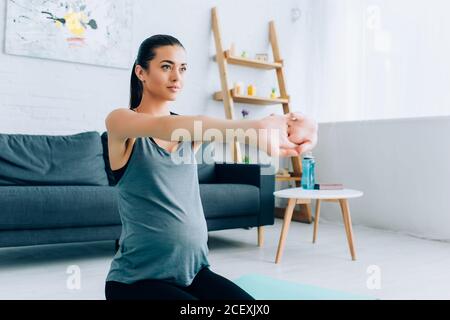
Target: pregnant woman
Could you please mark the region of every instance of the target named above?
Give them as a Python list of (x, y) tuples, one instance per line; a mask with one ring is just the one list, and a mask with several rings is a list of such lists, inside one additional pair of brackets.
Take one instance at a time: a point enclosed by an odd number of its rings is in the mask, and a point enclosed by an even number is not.
[[(214, 138), (206, 138), (205, 131), (215, 129), (214, 141), (223, 141), (227, 130), (234, 130), (237, 139), (241, 139), (242, 132), (248, 130), (259, 132), (276, 131), (277, 135), (261, 135), (257, 140), (257, 147), (273, 156), (294, 156), (312, 149), (317, 141), (317, 123), (300, 114), (274, 115), (256, 120), (228, 120), (205, 116), (189, 116), (177, 115), (169, 110), (171, 104), (182, 89), (187, 66), (185, 49), (176, 38), (166, 35), (156, 35), (147, 39), (141, 44), (131, 75), (131, 91), (129, 108), (120, 108), (113, 111), (106, 118), (110, 164), (116, 179), (119, 196), (119, 211), (122, 223), (122, 232), (119, 241), (119, 249), (114, 257), (106, 280), (105, 293), (107, 300), (128, 299), (238, 300), (253, 300), (250, 295), (231, 281), (213, 272), (208, 261), (207, 228), (200, 197), (195, 154), (203, 141), (210, 141)], [(173, 134), (177, 129), (187, 134), (181, 139)], [(182, 150), (184, 162), (174, 161)], [(199, 123), (201, 128), (200, 134), (195, 134)]]

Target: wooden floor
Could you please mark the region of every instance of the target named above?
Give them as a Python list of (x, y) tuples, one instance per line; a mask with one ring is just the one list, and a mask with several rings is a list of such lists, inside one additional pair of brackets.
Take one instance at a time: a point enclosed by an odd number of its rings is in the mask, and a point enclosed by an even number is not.
[[(274, 261), (281, 228), (281, 220), (277, 219), (275, 225), (265, 228), (265, 246), (260, 248), (256, 246), (257, 236), (256, 229), (247, 230), (239, 229), (213, 232), (209, 234), (210, 261), (212, 270), (230, 279), (235, 279), (245, 274), (254, 273), (262, 274), (280, 279), (384, 299), (450, 299), (450, 253), (450, 243), (425, 240), (390, 232), (362, 227), (354, 226), (357, 261), (351, 261), (343, 225), (320, 222), (317, 244), (311, 244), (313, 225), (296, 222), (291, 224), (283, 257), (280, 264), (276, 265)], [(0, 249), (0, 299), (104, 299), (104, 282), (113, 255), (114, 241), (109, 241), (39, 246)], [(70, 275), (66, 272), (71, 265), (79, 266), (81, 274), (81, 289), (68, 289), (67, 282)], [(369, 289), (367, 285), (371, 265), (380, 270), (380, 289)]]

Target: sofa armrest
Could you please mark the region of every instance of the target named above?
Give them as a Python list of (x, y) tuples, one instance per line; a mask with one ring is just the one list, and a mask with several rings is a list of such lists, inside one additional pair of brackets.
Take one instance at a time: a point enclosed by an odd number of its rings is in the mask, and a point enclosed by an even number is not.
[(269, 174), (270, 170), (262, 164), (248, 164), (226, 163), (215, 163), (215, 173), (216, 179), (215, 183), (228, 183), (247, 184), (255, 186), (260, 189), (260, 213), (258, 219), (260, 226), (265, 225), (274, 225), (274, 216), (275, 202), (273, 193), (275, 192), (275, 172)]

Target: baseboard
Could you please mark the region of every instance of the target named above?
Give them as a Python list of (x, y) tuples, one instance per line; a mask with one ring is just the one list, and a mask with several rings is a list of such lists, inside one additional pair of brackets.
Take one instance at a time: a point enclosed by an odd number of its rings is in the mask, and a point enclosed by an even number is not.
[[(296, 205), (296, 209), (294, 211), (292, 219), (293, 221), (297, 221), (302, 223), (311, 224), (313, 220), (312, 217), (310, 218), (307, 210), (306, 205)], [(283, 219), (284, 217), (285, 212), (285, 208), (276, 207), (274, 213), (276, 218), (278, 218)]]

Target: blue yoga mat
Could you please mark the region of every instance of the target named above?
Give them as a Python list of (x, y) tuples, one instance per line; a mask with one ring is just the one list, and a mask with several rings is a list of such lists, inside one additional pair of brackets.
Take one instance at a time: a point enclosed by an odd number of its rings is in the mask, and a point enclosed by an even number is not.
[(332, 290), (310, 285), (306, 285), (289, 281), (272, 278), (268, 276), (256, 274), (247, 274), (233, 281), (257, 300), (374, 300), (377, 298), (352, 294), (339, 291)]

